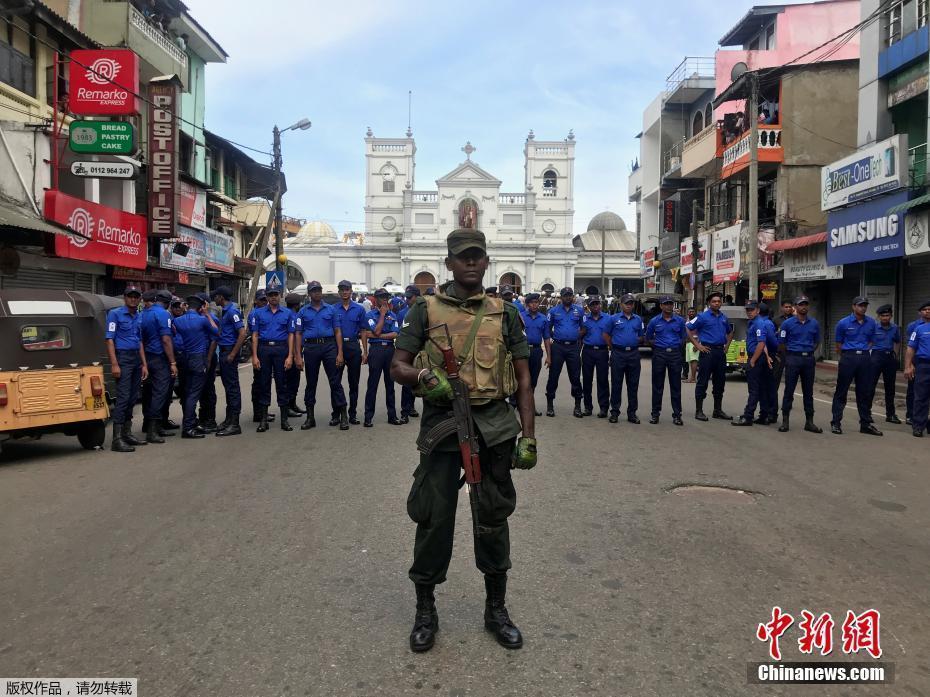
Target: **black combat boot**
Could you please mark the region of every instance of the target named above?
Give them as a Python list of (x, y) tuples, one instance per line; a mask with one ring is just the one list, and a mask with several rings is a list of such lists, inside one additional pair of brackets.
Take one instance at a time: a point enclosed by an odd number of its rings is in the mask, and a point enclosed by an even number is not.
[(414, 625), (410, 635), (410, 647), (413, 652), (425, 652), (432, 648), (435, 642), (435, 634), (439, 631), (438, 616), (435, 604), (434, 590), (435, 586), (431, 584), (416, 584), (417, 605)]
[(111, 450), (115, 452), (134, 452), (135, 448), (124, 441), (123, 436), (123, 424), (112, 423), (112, 435)]
[(718, 397), (714, 396), (714, 409), (712, 413), (712, 417), (716, 419), (728, 420), (732, 420), (732, 417), (728, 415), (723, 411), (722, 406), (722, 397)]
[(289, 418), (290, 417), (295, 417), (303, 415), (305, 413), (304, 410), (300, 409), (297, 403), (296, 404), (296, 399), (292, 399), (287, 408)]
[(308, 430), (314, 428), (316, 425), (314, 414), (312, 408), (308, 407), (306, 413), (306, 417), (304, 423), (300, 427), (301, 430)]
[(132, 420), (125, 422), (122, 426), (122, 438), (128, 445), (137, 447), (147, 445), (146, 441), (136, 438), (132, 433)]
[(288, 417), (288, 409), (285, 407), (281, 410), (280, 428), (283, 431), (292, 431), (293, 427), (289, 424)]
[(147, 424), (146, 430), (146, 442), (149, 443), (160, 444), (165, 443), (165, 439), (159, 435), (159, 419), (150, 419)]
[(260, 433), (268, 431), (269, 426), (268, 423), (268, 412), (267, 407), (259, 407), (259, 411), (258, 416), (259, 420), (259, 424), (256, 431)]
[(789, 420), (789, 412), (783, 410), (782, 416), (782, 420), (781, 424), (778, 429), (780, 433), (788, 432), (790, 427)]
[(211, 418), (205, 419), (201, 418), (199, 422), (199, 427), (203, 433), (214, 433), (218, 431), (221, 427), (216, 423), (215, 418)]
[(511, 620), (505, 605), (507, 577), (505, 573), (495, 575), (485, 575), (485, 583), (487, 596), (484, 620), (485, 628), (494, 634), (499, 644), (508, 649), (518, 649), (522, 647), (523, 641), (521, 633)]
[(704, 414), (703, 409), (703, 399), (696, 399), (696, 404), (695, 419), (704, 422), (708, 421), (708, 417)]
[(577, 418), (583, 418), (583, 414), (581, 406), (581, 400), (576, 399), (574, 408), (573, 412), (573, 416)]
[(227, 417), (226, 426), (215, 433), (216, 437), (223, 437), (237, 435), (242, 433), (241, 427), (239, 423), (239, 415)]
[(340, 425), (340, 419), (338, 411), (332, 411), (331, 418), (328, 425), (332, 427)]
[(340, 410), (339, 417), (339, 429), (344, 431), (349, 429), (349, 421), (347, 413), (347, 409), (344, 405)]
[(551, 399), (547, 399), (547, 408), (546, 417), (555, 417), (554, 401)]
[(805, 431), (818, 434), (822, 433), (823, 431), (820, 427), (816, 426), (813, 421), (813, 413), (808, 413), (810, 414), (806, 414), (806, 420), (804, 428)]

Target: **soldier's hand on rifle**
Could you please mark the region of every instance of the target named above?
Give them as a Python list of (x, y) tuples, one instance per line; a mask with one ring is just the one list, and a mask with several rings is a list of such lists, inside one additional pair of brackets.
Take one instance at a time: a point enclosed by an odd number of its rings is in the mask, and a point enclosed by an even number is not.
[(512, 464), (514, 468), (521, 469), (532, 469), (537, 463), (537, 442), (535, 438), (521, 437), (517, 441), (514, 451)]
[(422, 391), (424, 399), (433, 402), (448, 402), (452, 400), (454, 396), (453, 390), (444, 371), (437, 368), (432, 370), (421, 370), (419, 376), (419, 381)]

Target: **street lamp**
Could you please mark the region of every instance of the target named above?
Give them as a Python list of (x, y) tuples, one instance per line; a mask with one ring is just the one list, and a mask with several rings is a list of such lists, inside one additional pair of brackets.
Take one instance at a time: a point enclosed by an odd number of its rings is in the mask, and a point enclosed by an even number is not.
[(308, 130), (312, 124), (308, 118), (303, 118), (294, 124), (282, 130), (274, 125), (273, 132), (273, 166), (275, 177), (276, 205), (274, 213), (275, 243), (275, 272), (280, 272), (283, 267), (284, 252), (283, 246), (282, 209), (281, 200), (282, 196), (281, 183), (282, 158), (281, 151), (281, 135), (282, 131), (299, 130)]

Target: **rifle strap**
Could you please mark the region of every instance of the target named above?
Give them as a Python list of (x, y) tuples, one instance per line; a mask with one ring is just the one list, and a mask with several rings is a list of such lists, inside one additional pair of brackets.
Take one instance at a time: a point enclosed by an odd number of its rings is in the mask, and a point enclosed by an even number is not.
[(486, 299), (482, 298), (481, 304), (477, 312), (474, 320), (472, 324), (470, 332), (462, 349), (462, 354), (459, 358), (460, 364), (464, 364), (469, 358), (482, 320), (485, 314), (486, 308)]

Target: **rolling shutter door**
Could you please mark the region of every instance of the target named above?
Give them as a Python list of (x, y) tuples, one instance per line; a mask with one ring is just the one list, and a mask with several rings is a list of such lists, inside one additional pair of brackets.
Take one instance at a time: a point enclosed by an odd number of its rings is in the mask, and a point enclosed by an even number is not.
[(55, 271), (35, 269), (20, 268), (15, 275), (6, 275), (0, 276), (0, 288), (7, 289), (13, 288), (22, 289), (58, 289), (94, 292), (94, 275), (67, 271)]
[(862, 264), (844, 265), (844, 278), (828, 281), (829, 296), (826, 315), (823, 319), (822, 327), (824, 336), (823, 343), (823, 349), (824, 357), (834, 361), (840, 359), (834, 349), (834, 330), (838, 321), (851, 313), (852, 299), (861, 292), (861, 284)]
[(906, 258), (904, 266), (902, 284), (903, 299), (902, 306), (902, 315), (894, 319), (901, 326), (903, 331), (909, 323), (918, 317), (918, 308), (921, 303), (930, 298), (930, 254)]

